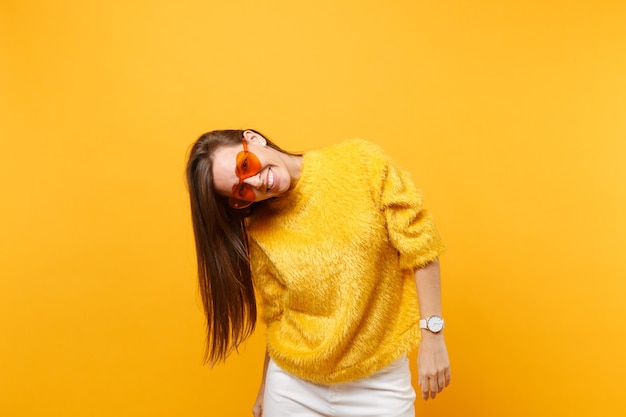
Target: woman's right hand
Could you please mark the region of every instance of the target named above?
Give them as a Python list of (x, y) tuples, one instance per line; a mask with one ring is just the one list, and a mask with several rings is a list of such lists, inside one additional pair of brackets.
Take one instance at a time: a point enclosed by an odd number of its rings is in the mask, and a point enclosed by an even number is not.
[(265, 383), (267, 371), (269, 363), (269, 356), (266, 350), (264, 361), (262, 377), (261, 385), (258, 392), (257, 397), (253, 406), (252, 412), (254, 417), (263, 417), (263, 406), (265, 387)]
[(262, 417), (263, 415), (263, 406), (264, 392), (265, 388), (263, 383), (260, 388), (255, 402), (252, 411), (254, 417)]

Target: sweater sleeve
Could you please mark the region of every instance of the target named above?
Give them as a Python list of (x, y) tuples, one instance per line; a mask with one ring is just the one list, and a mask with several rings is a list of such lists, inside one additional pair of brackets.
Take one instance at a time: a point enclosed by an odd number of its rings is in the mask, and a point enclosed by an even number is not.
[(384, 214), (389, 238), (391, 243), (398, 251), (400, 268), (414, 270), (424, 266), (438, 257), (445, 249), (431, 216), (423, 207), (423, 198), (421, 193), (415, 186), (410, 174), (406, 171), (394, 165), (388, 157), (383, 156), (384, 161), (381, 165), (379, 198), (380, 208)]

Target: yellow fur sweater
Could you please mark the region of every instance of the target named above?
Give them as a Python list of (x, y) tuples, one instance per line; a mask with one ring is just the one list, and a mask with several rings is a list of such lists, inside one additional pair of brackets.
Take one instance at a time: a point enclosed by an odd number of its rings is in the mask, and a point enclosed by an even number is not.
[(385, 367), (419, 342), (419, 315), (414, 276), (414, 270), (437, 258), (442, 250), (442, 243), (430, 217), (422, 207), (422, 198), (407, 172), (396, 167), (378, 146), (362, 140), (351, 140), (340, 144), (304, 154), (302, 176), (286, 197), (260, 205), (248, 222), (252, 271), (258, 294), (262, 320), (267, 324), (266, 341), (269, 354), (284, 371), (315, 383), (332, 384), (364, 378)]

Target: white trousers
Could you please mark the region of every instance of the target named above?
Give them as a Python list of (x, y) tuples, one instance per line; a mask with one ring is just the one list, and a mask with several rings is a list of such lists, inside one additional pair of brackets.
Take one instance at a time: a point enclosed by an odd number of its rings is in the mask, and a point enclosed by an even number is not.
[(416, 395), (411, 383), (411, 377), (408, 359), (405, 355), (386, 368), (365, 379), (357, 381), (332, 385), (320, 385), (305, 381), (285, 372), (270, 359), (267, 371), (263, 410), (263, 417), (415, 417), (414, 403)]

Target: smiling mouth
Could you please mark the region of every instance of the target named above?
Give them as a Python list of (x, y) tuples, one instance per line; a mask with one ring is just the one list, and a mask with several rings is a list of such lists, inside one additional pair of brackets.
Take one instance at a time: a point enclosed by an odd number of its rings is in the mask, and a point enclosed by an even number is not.
[(274, 185), (275, 181), (275, 177), (270, 167), (268, 171), (268, 175), (267, 186), (266, 191), (269, 191)]

